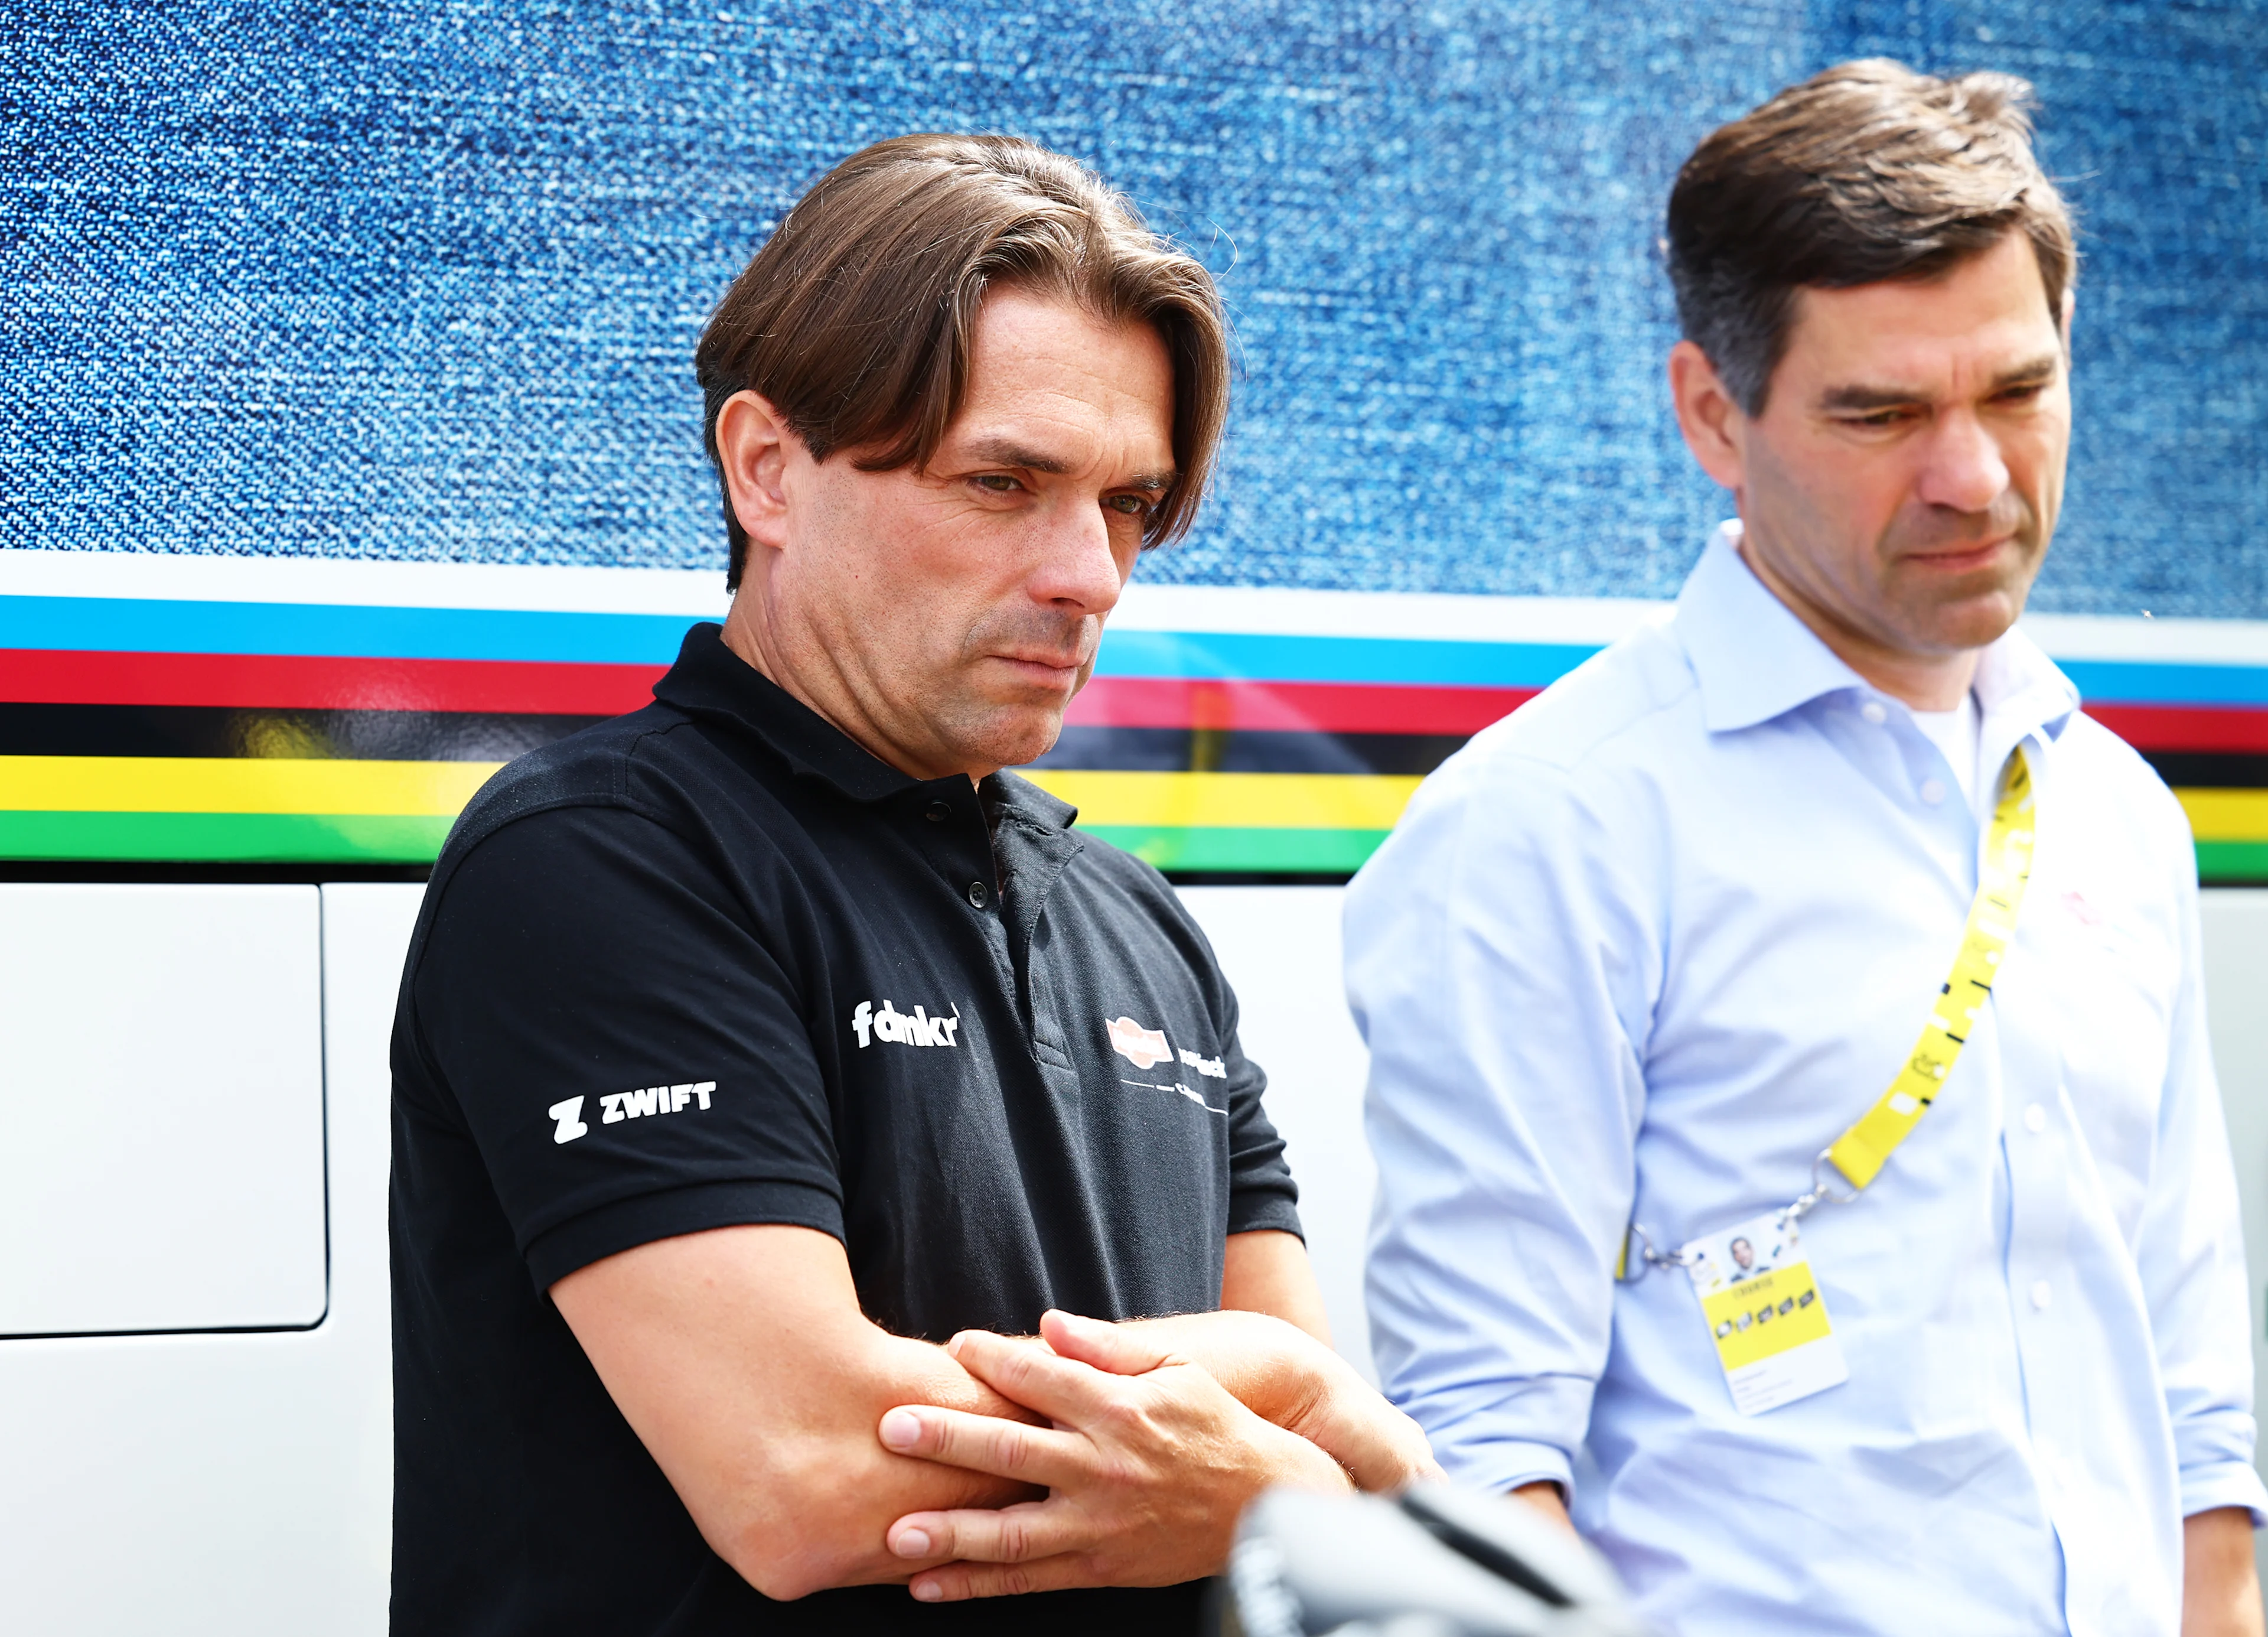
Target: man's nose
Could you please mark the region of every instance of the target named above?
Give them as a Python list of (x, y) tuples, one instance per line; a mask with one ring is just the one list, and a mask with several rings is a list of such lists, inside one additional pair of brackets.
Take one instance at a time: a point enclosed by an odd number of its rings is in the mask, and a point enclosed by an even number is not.
[(1101, 506), (1090, 501), (1085, 505), (1068, 505), (1049, 520), (1043, 554), (1031, 589), (1035, 597), (1058, 606), (1072, 605), (1083, 615), (1106, 615), (1119, 599), (1123, 579)]
[(1918, 490), (1918, 498), (1931, 505), (1971, 513), (1986, 512), (2007, 489), (2010, 475), (1999, 445), (1984, 422), (1973, 413), (1962, 412), (1944, 417), (1933, 430)]

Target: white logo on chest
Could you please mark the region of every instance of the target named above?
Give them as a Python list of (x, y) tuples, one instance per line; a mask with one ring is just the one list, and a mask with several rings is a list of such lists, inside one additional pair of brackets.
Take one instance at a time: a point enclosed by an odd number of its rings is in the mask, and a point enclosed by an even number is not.
[(860, 1049), (864, 1050), (875, 1041), (924, 1047), (955, 1047), (961, 1021), (956, 1003), (950, 1016), (931, 1016), (917, 1004), (910, 1014), (898, 1013), (887, 998), (877, 1012), (870, 1002), (859, 1001), (850, 1021)]

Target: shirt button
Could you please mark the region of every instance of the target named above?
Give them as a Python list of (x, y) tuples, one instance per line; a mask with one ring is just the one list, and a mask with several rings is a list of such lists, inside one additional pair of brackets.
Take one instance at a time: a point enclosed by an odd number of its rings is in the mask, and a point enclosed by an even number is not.
[(1947, 793), (1944, 785), (1934, 778), (1924, 781), (1919, 787), (1919, 795), (1925, 802), (1933, 806), (1940, 804), (1945, 800)]
[(2046, 1112), (2040, 1103), (2033, 1102), (2025, 1109), (2022, 1118), (2026, 1129), (2036, 1135), (2043, 1132), (2047, 1123)]
[(1887, 719), (1887, 709), (1880, 701), (1867, 700), (1860, 707), (1860, 714), (1869, 724), (1881, 725)]
[(2030, 1301), (2035, 1309), (2043, 1310), (2049, 1307), (2051, 1300), (2051, 1287), (2046, 1279), (2033, 1281), (2029, 1293)]
[(967, 899), (972, 906), (979, 910), (984, 909), (989, 903), (990, 893), (986, 884), (981, 881), (972, 881), (967, 890)]
[(924, 808), (924, 817), (933, 823), (944, 823), (951, 817), (952, 810), (950, 803), (943, 800), (933, 800)]

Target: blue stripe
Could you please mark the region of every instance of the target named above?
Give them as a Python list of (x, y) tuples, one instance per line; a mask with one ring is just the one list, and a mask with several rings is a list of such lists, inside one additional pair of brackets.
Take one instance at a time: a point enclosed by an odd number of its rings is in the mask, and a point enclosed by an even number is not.
[(690, 619), (680, 616), (533, 611), (22, 596), (0, 596), (0, 647), (165, 653), (666, 665), (674, 660)]
[(2268, 705), (2268, 667), (2093, 660), (2058, 661), (2088, 704), (2183, 704), (2249, 706)]
[[(690, 618), (649, 615), (0, 595), (0, 648), (664, 665), (673, 661)], [(1106, 634), (1096, 672), (1111, 676), (1516, 688), (1546, 687), (1597, 651), (1594, 645), (1119, 630)], [(2089, 702), (2268, 707), (2268, 666), (2068, 660), (2061, 667)]]
[(1518, 688), (1545, 687), (1597, 652), (1594, 645), (1495, 643), (1465, 641), (1114, 630), (1105, 634), (1096, 674), (1111, 676)]

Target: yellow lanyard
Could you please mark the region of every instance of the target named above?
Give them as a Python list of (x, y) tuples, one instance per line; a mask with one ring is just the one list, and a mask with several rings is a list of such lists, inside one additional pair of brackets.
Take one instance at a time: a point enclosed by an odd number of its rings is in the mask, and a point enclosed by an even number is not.
[(2010, 942), (2031, 867), (2034, 845), (2032, 785), (2027, 756), (2020, 744), (2008, 757), (1980, 867), (1980, 878), (1955, 962), (1912, 1051), (1881, 1098), (1826, 1150), (1824, 1157), (1859, 1191), (1872, 1183), (1897, 1147), (1910, 1135), (1948, 1076), (1978, 1018)]
[[(2012, 751), (2002, 771), (2000, 788), (1980, 865), (1980, 878), (1955, 963), (1914, 1048), (1879, 1100), (1814, 1161), (1812, 1188), (1782, 1211), (1783, 1220), (1800, 1218), (1822, 1201), (1847, 1202), (1874, 1181), (1897, 1147), (1910, 1135), (1949, 1075), (1984, 1007), (2011, 940), (2031, 867), (2034, 845), (2032, 784), (2027, 756), (2021, 745)], [(1631, 1225), (1646, 1264), (1683, 1265), (1682, 1252), (1658, 1253), (1642, 1227)], [(1830, 1161), (1852, 1186), (1850, 1193), (1836, 1195), (1823, 1183), (1821, 1169)], [(1629, 1257), (1627, 1239), (1616, 1277), (1624, 1278)]]

